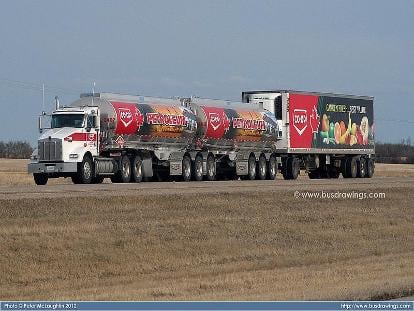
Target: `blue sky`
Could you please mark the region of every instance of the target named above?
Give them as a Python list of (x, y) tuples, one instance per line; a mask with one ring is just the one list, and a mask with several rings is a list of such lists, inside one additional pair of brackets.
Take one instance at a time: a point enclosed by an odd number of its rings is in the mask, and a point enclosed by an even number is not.
[(42, 108), (41, 84), (46, 84), (46, 107), (51, 110), (54, 96), (58, 95), (66, 105), (75, 100), (81, 92), (90, 91), (95, 81), (97, 90), (136, 94), (166, 96), (197, 96), (240, 100), (242, 90), (284, 88), (345, 93), (375, 96), (375, 118), (377, 138), (382, 141), (398, 141), (409, 136), (414, 140), (414, 107), (413, 103), (414, 73), (414, 1), (40, 1), (34, 1), (2, 1), (0, 5), (0, 106), (3, 112), (0, 116), (0, 140), (24, 139), (34, 144), (37, 138), (37, 116)]

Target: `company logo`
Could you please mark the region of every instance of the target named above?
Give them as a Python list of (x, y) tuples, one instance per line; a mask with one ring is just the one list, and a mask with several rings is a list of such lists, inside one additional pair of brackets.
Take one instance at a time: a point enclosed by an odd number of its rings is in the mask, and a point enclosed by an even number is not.
[(209, 120), (210, 124), (212, 127), (215, 132), (220, 126), (221, 124), (221, 118), (219, 114), (215, 112), (210, 112), (209, 115)]
[(293, 125), (299, 135), (302, 135), (303, 133), (306, 129), (308, 125), (308, 123), (307, 110), (301, 109), (294, 109), (293, 114)]
[(131, 109), (125, 108), (118, 108), (119, 110), (120, 121), (124, 124), (125, 128), (129, 126), (132, 122), (133, 120), (133, 116), (130, 110)]

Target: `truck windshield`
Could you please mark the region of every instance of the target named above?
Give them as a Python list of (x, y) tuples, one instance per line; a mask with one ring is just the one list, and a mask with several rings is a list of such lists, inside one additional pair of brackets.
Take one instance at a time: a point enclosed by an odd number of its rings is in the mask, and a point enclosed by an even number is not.
[(53, 116), (52, 114), (51, 127), (54, 128), (61, 128), (65, 127), (82, 128), (83, 126), (84, 118), (84, 114), (54, 114)]

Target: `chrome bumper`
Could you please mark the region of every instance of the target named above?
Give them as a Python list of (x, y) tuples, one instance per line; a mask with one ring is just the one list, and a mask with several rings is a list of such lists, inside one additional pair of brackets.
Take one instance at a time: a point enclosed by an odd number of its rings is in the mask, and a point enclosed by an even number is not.
[(77, 162), (69, 162), (63, 163), (65, 162), (61, 163), (32, 163), (28, 164), (28, 173), (66, 173), (77, 172)]

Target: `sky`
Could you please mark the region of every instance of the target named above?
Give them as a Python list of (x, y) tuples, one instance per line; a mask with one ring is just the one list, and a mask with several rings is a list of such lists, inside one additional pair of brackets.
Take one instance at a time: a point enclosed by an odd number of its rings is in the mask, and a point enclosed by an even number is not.
[(414, 1), (275, 1), (196, 1), (89, 1), (23, 1), (0, 1), (0, 141), (25, 140), (35, 146), (38, 134), (37, 117), (42, 110), (42, 84), (45, 84), (45, 110), (52, 111), (54, 97), (58, 96), (65, 105), (77, 99), (82, 92), (90, 92), (95, 81), (95, 92), (114, 92), (158, 96), (194, 96), (240, 100), (242, 90), (263, 89), (293, 89), (375, 96), (374, 109), (377, 140), (384, 142), (398, 142), (409, 137), (414, 141)]

